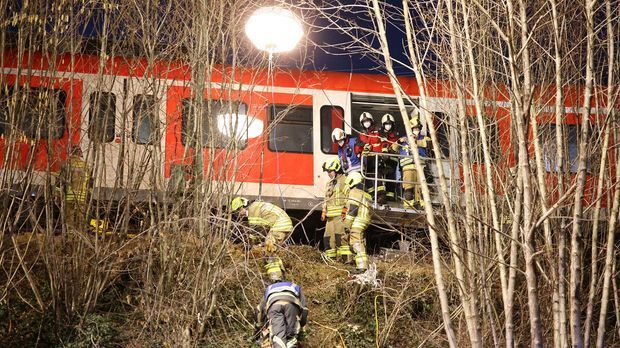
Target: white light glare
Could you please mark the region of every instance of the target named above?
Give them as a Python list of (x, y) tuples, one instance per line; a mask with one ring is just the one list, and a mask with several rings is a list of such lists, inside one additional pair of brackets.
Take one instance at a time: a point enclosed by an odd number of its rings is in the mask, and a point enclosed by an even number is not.
[(246, 24), (245, 29), (246, 34), (257, 48), (272, 53), (278, 53), (292, 50), (303, 36), (303, 30), (302, 25), (298, 18), (290, 11), (279, 7), (265, 7), (257, 10), (251, 16)]
[(248, 139), (257, 137), (261, 135), (263, 131), (263, 122), (260, 120), (248, 115), (240, 114), (234, 114), (226, 113), (224, 114), (217, 115), (217, 126), (219, 131), (227, 137), (234, 137), (238, 140), (244, 141)]

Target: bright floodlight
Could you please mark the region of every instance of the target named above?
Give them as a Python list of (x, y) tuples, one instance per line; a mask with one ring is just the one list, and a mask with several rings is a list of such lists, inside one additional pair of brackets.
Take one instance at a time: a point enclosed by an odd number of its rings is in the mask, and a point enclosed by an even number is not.
[(302, 25), (298, 18), (290, 11), (279, 7), (265, 7), (257, 10), (251, 16), (246, 24), (245, 29), (246, 34), (257, 48), (272, 53), (276, 53), (289, 51), (293, 49), (299, 41), (303, 35), (303, 30)]
[(244, 141), (250, 138), (254, 138), (260, 136), (263, 130), (263, 122), (260, 120), (253, 117), (241, 114), (234, 114), (226, 113), (224, 114), (217, 115), (217, 126), (219, 131), (227, 137), (234, 137), (238, 140)]

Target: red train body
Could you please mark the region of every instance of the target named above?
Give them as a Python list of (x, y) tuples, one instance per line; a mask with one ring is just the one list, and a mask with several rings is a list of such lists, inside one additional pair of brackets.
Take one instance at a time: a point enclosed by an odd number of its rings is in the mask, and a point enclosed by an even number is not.
[[(24, 125), (12, 125), (6, 120), (0, 139), (0, 171), (20, 171), (30, 166), (35, 171), (58, 171), (60, 163), (66, 158), (69, 144), (77, 144), (90, 151), (94, 136), (89, 133), (89, 118), (94, 106), (92, 96), (103, 91), (115, 100), (113, 111), (108, 114), (114, 123), (98, 146), (108, 150), (102, 166), (107, 169), (97, 184), (101, 197), (117, 197), (124, 194), (114, 183), (122, 182), (127, 192), (150, 191), (165, 188), (168, 181), (180, 172), (185, 179), (192, 175), (188, 170), (200, 153), (205, 160), (204, 171), (216, 180), (235, 180), (241, 183), (240, 193), (256, 196), (262, 180), (262, 196), (281, 201), (289, 209), (311, 210), (320, 202), (326, 178), (322, 173), (321, 164), (336, 152), (329, 135), (334, 127), (342, 127), (349, 133), (358, 128), (358, 115), (365, 110), (371, 112), (377, 121), (388, 111), (400, 120), (388, 77), (379, 75), (305, 71), (281, 71), (276, 73), (271, 84), (266, 72), (249, 69), (232, 72), (227, 68), (213, 71), (211, 86), (204, 91), (205, 99), (224, 101), (231, 100), (245, 108), (245, 113), (262, 126), (262, 133), (249, 137), (232, 162), (228, 148), (208, 147), (196, 150), (183, 139), (185, 101), (191, 97), (191, 68), (179, 62), (159, 62), (150, 68), (145, 60), (126, 59), (121, 57), (102, 59), (96, 56), (62, 56), (52, 62), (37, 53), (19, 58), (15, 52), (5, 51), (2, 58), (2, 90), (8, 94), (16, 85), (56, 90), (58, 108), (62, 107), (55, 136), (45, 137)], [(497, 158), (507, 168), (515, 165), (511, 149), (510, 110), (506, 94), (495, 90), (494, 97), (487, 100), (485, 115), (491, 120)], [(427, 87), (429, 108), (438, 115), (454, 110), (455, 100), (448, 83), (433, 80)], [(577, 88), (567, 88), (565, 125), (570, 127), (569, 136), (576, 132), (581, 94)], [(450, 172), (450, 157), (459, 152), (449, 141), (457, 136), (455, 131), (438, 117), (435, 124), (441, 135), (445, 168)], [(156, 126), (157, 138), (142, 137), (143, 120), (135, 118), (137, 108), (147, 104), (154, 109), (154, 120), (148, 127)], [(143, 158), (149, 153), (150, 172), (136, 181), (130, 166), (132, 159)], [(414, 78), (400, 78), (406, 92), (413, 99), (420, 95)], [(555, 121), (553, 111), (543, 109), (538, 116), (542, 127), (551, 127)], [(118, 172), (119, 154), (122, 150), (131, 153), (123, 173)], [(589, 175), (586, 200), (591, 201), (593, 179)], [(9, 127), (21, 134), (9, 145)], [(554, 105), (552, 89), (537, 94), (549, 94), (547, 105)], [(484, 166), (480, 163), (474, 166), (474, 172), (483, 172)], [(599, 93), (599, 105), (604, 105), (604, 93)], [(474, 116), (473, 103), (468, 103), (469, 112)], [(158, 147), (162, 151), (151, 154), (151, 147)], [(51, 124), (45, 124), (46, 132), (51, 135)], [(592, 119), (595, 124), (600, 117), (593, 112)], [(279, 123), (272, 122), (275, 116), (282, 118)], [(556, 176), (548, 175), (551, 185)], [(287, 108), (293, 108), (284, 113), (276, 113)], [(483, 175), (476, 175), (477, 180), (482, 180)]]

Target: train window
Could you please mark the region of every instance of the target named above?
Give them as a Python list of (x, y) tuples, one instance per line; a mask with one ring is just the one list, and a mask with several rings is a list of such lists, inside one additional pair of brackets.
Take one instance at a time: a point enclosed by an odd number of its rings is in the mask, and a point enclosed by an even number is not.
[(96, 143), (102, 143), (113, 142), (115, 135), (115, 124), (116, 102), (116, 97), (114, 93), (102, 92), (95, 92), (90, 95), (89, 130), (88, 128), (89, 138)]
[[(8, 133), (11, 124), (15, 124), (18, 130), (26, 137), (33, 140), (42, 139), (59, 139), (64, 135), (65, 127), (65, 115), (67, 95), (65, 90), (44, 88), (34, 88), (20, 89), (15, 93), (12, 86), (5, 86), (0, 97), (0, 134)], [(14, 122), (8, 122), (14, 116)]]
[(136, 95), (133, 100), (133, 126), (132, 139), (135, 143), (148, 145), (153, 144), (159, 139), (159, 131), (157, 123), (157, 117), (155, 97), (152, 95)]
[(320, 126), (321, 148), (322, 152), (328, 154), (337, 154), (338, 149), (338, 145), (332, 141), (331, 134), (334, 128), (339, 128), (344, 129), (344, 109), (338, 106), (326, 106), (321, 106), (320, 113)]
[[(471, 163), (484, 163), (484, 155), (481, 135), (479, 125), (476, 117), (468, 117), (467, 120), (468, 130), (469, 154)], [(485, 124), (486, 132), (491, 160), (496, 161), (499, 157), (499, 140), (497, 128), (497, 124), (490, 118), (484, 117), (483, 120)]]
[[(546, 171), (551, 172), (560, 172), (556, 158), (557, 154), (556, 137), (556, 125), (554, 124), (544, 126), (540, 126), (539, 135), (543, 144), (543, 159)], [(575, 125), (563, 125), (564, 137), (564, 144), (568, 153), (568, 168), (571, 173), (576, 173), (578, 168), (579, 136), (579, 131), (580, 127)]]
[[(203, 105), (198, 105), (190, 99), (183, 99), (182, 104), (181, 135), (181, 142), (184, 146), (195, 147), (198, 142), (199, 135), (202, 134), (202, 140), (201, 142), (205, 148), (209, 140), (209, 132), (210, 126), (209, 117), (205, 117), (202, 115), (206, 115), (208, 106), (206, 102), (203, 102)], [(201, 121), (201, 125), (197, 127), (196, 123), (197, 118)], [(202, 114), (197, 114), (202, 111)]]
[[(200, 139), (203, 147), (220, 148), (228, 148), (235, 147), (241, 149), (246, 147), (248, 135), (248, 126), (245, 118), (240, 116), (247, 114), (247, 105), (236, 101), (216, 100), (204, 100), (202, 105), (198, 105), (190, 99), (182, 100), (181, 143), (185, 146), (195, 147)], [(201, 124), (197, 127), (196, 123), (199, 119)], [(236, 145), (234, 139), (236, 139)]]
[(312, 107), (308, 106), (278, 105), (270, 105), (268, 113), (270, 121), (273, 125), (269, 134), (269, 149), (273, 151), (277, 151), (301, 153), (313, 153), (313, 140)]

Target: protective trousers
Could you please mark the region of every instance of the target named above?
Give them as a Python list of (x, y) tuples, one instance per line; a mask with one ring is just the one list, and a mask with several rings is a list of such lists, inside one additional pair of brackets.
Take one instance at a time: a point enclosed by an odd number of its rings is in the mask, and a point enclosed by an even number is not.
[[(382, 174), (381, 165), (379, 162), (379, 169), (376, 164), (377, 159), (376, 156), (368, 156), (365, 160), (365, 169), (364, 173), (367, 178), (364, 182), (364, 187), (365, 191), (371, 195), (374, 202), (375, 194), (375, 182), (376, 180), (376, 187), (377, 203), (381, 204), (385, 204), (386, 200), (386, 187), (384, 182), (378, 179), (382, 179)], [(375, 180), (375, 175), (378, 178)]]
[(368, 194), (358, 189), (352, 189), (349, 195), (349, 206), (346, 218), (345, 219), (345, 227), (349, 232), (349, 244), (355, 255), (356, 267), (358, 271), (366, 271), (368, 264), (368, 260), (365, 247), (365, 237), (364, 233), (370, 222), (370, 216), (369, 203), (371, 199)]
[(349, 239), (349, 243), (351, 248), (355, 254), (355, 258), (356, 268), (361, 271), (365, 271), (368, 266), (368, 260), (366, 252), (365, 239), (365, 231), (369, 223), (369, 219), (364, 219), (357, 217), (353, 222), (353, 224), (350, 230)]
[[(265, 243), (267, 251), (267, 256), (265, 264), (265, 268), (268, 278), (273, 281), (278, 280), (282, 280), (283, 278), (284, 267), (281, 259), (276, 253), (275, 246), (282, 244), (290, 232), (274, 231), (269, 231), (266, 237)], [(270, 246), (275, 247), (272, 250)]]
[(352, 254), (348, 244), (348, 240), (345, 231), (345, 226), (340, 215), (336, 217), (327, 217), (326, 227), (323, 241), (325, 250), (325, 256), (332, 259), (336, 258), (340, 258), (343, 262), (347, 262)]
[(290, 348), (297, 347), (297, 336), (300, 330), (300, 325), (301, 311), (298, 306), (290, 302), (282, 300), (279, 300), (272, 304), (268, 310), (267, 314), (269, 322), (269, 326), (270, 336), (272, 343), (275, 348)]
[[(389, 180), (395, 180), (396, 176), (396, 170), (398, 163), (395, 161), (390, 159), (386, 161), (382, 167), (383, 174), (382, 177)], [(388, 201), (396, 201), (396, 195), (397, 185), (395, 182), (385, 181), (386, 192), (386, 196)]]
[(85, 225), (83, 208), (85, 207), (85, 202), (82, 202), (75, 200), (71, 201), (65, 201), (66, 217), (67, 227), (77, 231), (83, 231)]
[(405, 208), (413, 208), (416, 203), (423, 207), (424, 203), (422, 199), (420, 185), (418, 178), (417, 172), (414, 166), (410, 166), (412, 167), (403, 169), (403, 178), (404, 200), (404, 204)]

